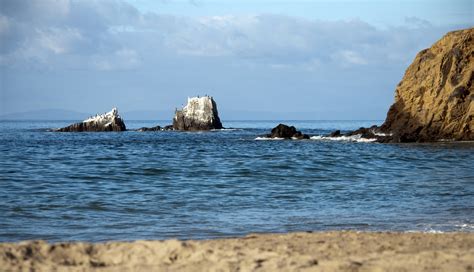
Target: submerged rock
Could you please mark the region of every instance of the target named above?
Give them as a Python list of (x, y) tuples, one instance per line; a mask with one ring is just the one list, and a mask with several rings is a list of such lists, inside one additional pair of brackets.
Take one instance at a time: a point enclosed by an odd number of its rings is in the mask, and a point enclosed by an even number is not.
[(173, 125), (168, 125), (164, 127), (163, 126), (163, 130), (168, 131), (174, 130)]
[(196, 131), (201, 130), (222, 129), (223, 127), (218, 114), (217, 106), (215, 102), (212, 97), (208, 96), (198, 97), (189, 98), (186, 106), (181, 110), (177, 110), (174, 117), (173, 122), (173, 129), (175, 130)]
[(162, 127), (158, 125), (159, 126), (151, 127), (143, 127), (137, 130), (137, 131), (141, 132), (156, 131), (162, 131), (163, 129)]
[(275, 138), (294, 139), (309, 139), (309, 136), (298, 131), (296, 129), (294, 126), (288, 126), (284, 124), (279, 124), (279, 125), (272, 129), (270, 134), (267, 135), (268, 138)]
[(110, 112), (99, 115), (94, 116), (87, 119), (80, 123), (73, 124), (69, 126), (61, 128), (56, 131), (63, 132), (98, 132), (121, 131), (125, 131), (126, 127), (123, 120), (120, 116), (117, 109), (113, 108)]
[(171, 125), (169, 125), (162, 127), (158, 125), (159, 126), (151, 127), (143, 127), (135, 131), (142, 132), (149, 132), (164, 131), (168, 131), (173, 130), (173, 126)]
[(328, 135), (328, 137), (338, 137), (342, 136), (342, 135), (340, 130), (337, 130), (333, 132)]
[(359, 129), (345, 133), (341, 133), (341, 131), (337, 130), (323, 137), (338, 138), (343, 137), (355, 139), (359, 139), (360, 138), (369, 140), (379, 142), (385, 143), (392, 142), (393, 138), (394, 137), (390, 134), (383, 133), (379, 127), (375, 125), (369, 128), (361, 127)]
[(474, 140), (474, 28), (465, 30), (455, 31), (447, 34), (430, 48), (419, 52), (412, 64), (408, 67), (402, 80), (398, 85), (395, 94), (395, 103), (390, 107), (385, 121), (381, 128), (383, 132), (393, 134), (391, 142), (423, 142), (445, 140)]

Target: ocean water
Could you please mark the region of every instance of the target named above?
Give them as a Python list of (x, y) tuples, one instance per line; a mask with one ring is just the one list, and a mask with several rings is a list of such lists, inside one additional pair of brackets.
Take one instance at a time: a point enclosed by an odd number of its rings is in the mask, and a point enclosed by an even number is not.
[[(72, 122), (59, 121), (9, 122), (4, 120), (0, 124), (0, 241), (17, 241), (29, 239), (43, 239), (51, 241), (83, 240), (90, 241), (176, 238), (181, 239), (204, 239), (239, 236), (250, 233), (273, 232), (339, 230), (384, 231), (461, 231), (474, 232), (474, 143), (400, 144), (386, 144), (323, 140), (283, 141), (256, 141), (256, 137), (269, 131), (279, 121), (240, 121), (224, 122), (224, 126), (236, 129), (194, 133), (180, 132), (63, 133), (50, 132), (46, 129), (65, 126)], [(309, 134), (322, 135), (336, 129), (346, 130), (382, 123), (379, 121), (284, 121)], [(127, 121), (127, 128), (157, 125), (157, 122)]]

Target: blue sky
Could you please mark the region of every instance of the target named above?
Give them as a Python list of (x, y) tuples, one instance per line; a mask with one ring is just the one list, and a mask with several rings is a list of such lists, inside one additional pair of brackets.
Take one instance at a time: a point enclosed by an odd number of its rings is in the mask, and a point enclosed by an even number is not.
[(181, 106), (188, 96), (210, 94), (216, 98), (223, 119), (383, 119), (388, 108), (393, 101), (394, 89), (418, 51), (429, 46), (448, 31), (474, 26), (472, 1), (387, 1), (337, 1), (295, 1), (165, 0), (159, 1), (121, 0), (0, 0), (0, 114), (49, 109), (64, 109), (87, 113), (103, 112), (116, 105), (127, 120), (127, 113), (135, 112), (133, 118), (140, 118), (140, 111), (152, 112), (145, 118), (171, 118), (175, 108)]

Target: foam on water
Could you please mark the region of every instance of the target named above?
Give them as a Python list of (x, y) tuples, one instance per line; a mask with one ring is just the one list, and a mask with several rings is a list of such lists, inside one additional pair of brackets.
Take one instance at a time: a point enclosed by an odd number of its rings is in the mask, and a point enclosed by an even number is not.
[(374, 142), (378, 139), (370, 138), (364, 138), (360, 137), (363, 135), (357, 134), (359, 135), (346, 136), (332, 137), (319, 135), (317, 136), (313, 136), (309, 139), (316, 140), (336, 141), (356, 142), (367, 143)]
[(211, 131), (230, 131), (228, 132), (233, 131), (239, 131), (243, 129), (237, 128), (223, 128), (221, 129), (211, 129)]
[(260, 141), (274, 141), (285, 140), (285, 138), (281, 138), (275, 137), (274, 138), (270, 137), (256, 137), (255, 140)]
[(470, 231), (474, 231), (474, 224), (459, 224), (454, 226), (457, 227), (461, 229), (462, 230)]

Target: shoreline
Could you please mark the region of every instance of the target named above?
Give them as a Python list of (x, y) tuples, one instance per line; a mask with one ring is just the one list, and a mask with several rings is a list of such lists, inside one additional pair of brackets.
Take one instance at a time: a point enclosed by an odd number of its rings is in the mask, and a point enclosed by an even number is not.
[(431, 233), (421, 232), (376, 232), (330, 231), (328, 232), (300, 232), (280, 234), (250, 234), (244, 237), (207, 240), (168, 240), (120, 242), (112, 241), (96, 243), (78, 242), (70, 242), (48, 243), (44, 241), (27, 241), (12, 243), (0, 243), (0, 271), (50, 271), (54, 270), (67, 271), (87, 271), (91, 270), (104, 271), (222, 271), (331, 271), (468, 271), (474, 271), (474, 233), (464, 232)]

